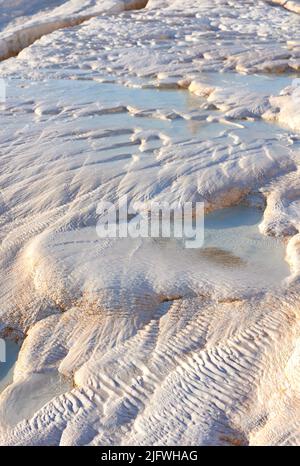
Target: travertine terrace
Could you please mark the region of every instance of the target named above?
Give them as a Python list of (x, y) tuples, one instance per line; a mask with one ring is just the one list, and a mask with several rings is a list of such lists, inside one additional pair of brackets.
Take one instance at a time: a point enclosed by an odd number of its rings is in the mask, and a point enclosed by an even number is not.
[[(0, 444), (6, 445), (298, 445), (300, 441), (300, 280), (300, 1), (226, 0), (95, 0), (0, 1), (0, 78), (6, 82), (6, 100), (0, 104), (0, 155), (0, 336), (21, 346), (0, 396)], [(115, 202), (124, 195), (135, 201), (183, 202), (204, 201), (212, 241), (206, 249), (186, 251), (178, 244), (147, 239), (100, 239), (96, 231), (98, 201)]]

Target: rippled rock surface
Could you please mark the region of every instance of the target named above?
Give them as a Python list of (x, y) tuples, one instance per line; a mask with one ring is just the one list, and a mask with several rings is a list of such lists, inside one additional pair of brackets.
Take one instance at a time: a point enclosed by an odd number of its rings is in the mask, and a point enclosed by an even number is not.
[[(296, 445), (300, 443), (299, 373), (300, 237), (300, 29), (299, 2), (236, 0), (65, 1), (6, 1), (0, 0), (0, 76), (6, 83), (6, 100), (0, 103), (0, 240), (0, 337), (7, 342), (7, 363), (0, 363), (0, 444), (10, 445)], [(132, 202), (205, 203), (205, 245), (199, 249), (185, 249), (181, 240), (163, 238), (100, 238), (97, 231), (99, 201), (118, 202), (125, 195)]]

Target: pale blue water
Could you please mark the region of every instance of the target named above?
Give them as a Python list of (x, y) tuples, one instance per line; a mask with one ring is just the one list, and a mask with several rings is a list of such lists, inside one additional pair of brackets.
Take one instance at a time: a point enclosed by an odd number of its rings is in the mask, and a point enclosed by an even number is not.
[[(33, 81), (33, 82), (14, 80), (8, 81), (7, 92), (7, 104), (14, 103), (35, 101), (36, 96), (44, 98), (50, 106), (61, 108), (57, 114), (40, 116), (43, 121), (52, 121), (59, 122), (61, 118), (65, 121), (69, 119), (69, 110), (74, 111), (75, 119), (72, 117), (70, 122), (73, 127), (80, 126), (81, 130), (101, 128), (106, 129), (139, 127), (145, 130), (151, 129), (163, 131), (175, 141), (189, 139), (196, 137), (204, 140), (221, 137), (224, 132), (228, 134), (232, 132), (245, 142), (254, 138), (275, 137), (280, 133), (287, 134), (287, 130), (278, 126), (262, 121), (242, 121), (243, 128), (232, 127), (218, 122), (206, 122), (206, 116), (217, 116), (219, 111), (200, 109), (206, 100), (185, 90), (169, 90), (147, 89), (128, 87), (114, 83), (102, 83), (91, 80), (61, 80)], [(203, 73), (200, 78), (209, 85), (215, 86), (222, 85), (236, 87), (260, 94), (278, 94), (280, 90), (292, 83), (293, 76), (275, 76), (210, 73)], [(145, 117), (133, 116), (125, 111), (103, 115), (99, 115), (93, 106), (94, 114), (76, 118), (76, 112), (94, 105), (96, 103), (99, 109), (103, 107), (129, 106), (143, 110), (159, 110), (163, 112), (177, 112), (182, 115), (186, 114), (191, 116), (190, 121), (179, 117), (173, 121), (154, 118), (149, 116)]]
[[(290, 274), (290, 270), (288, 264), (285, 260), (286, 246), (283, 240), (277, 238), (264, 236), (259, 231), (259, 225), (262, 220), (263, 213), (258, 209), (241, 205), (219, 210), (211, 213), (205, 217), (205, 233), (204, 248), (216, 248), (222, 251), (228, 252), (234, 256), (238, 260), (229, 261), (224, 261), (224, 268), (238, 266), (242, 275), (244, 272), (246, 281), (247, 273), (253, 274), (257, 273), (257, 280), (266, 285), (273, 285), (280, 282)], [(221, 265), (222, 254), (219, 257)]]
[(231, 86), (233, 89), (246, 90), (260, 94), (277, 94), (285, 87), (289, 86), (292, 82), (293, 79), (297, 77), (297, 73), (293, 73), (280, 75), (275, 74), (273, 75), (268, 74), (268, 75), (261, 74), (245, 75), (237, 73), (220, 73), (212, 72), (210, 73), (205, 73), (201, 74), (201, 80), (208, 83), (209, 85), (216, 86), (225, 87)]
[(4, 340), (6, 349), (6, 361), (4, 362), (0, 361), (0, 393), (12, 382), (13, 378), (13, 373), (15, 364), (17, 360), (20, 348), (20, 344), (14, 342), (10, 340)]

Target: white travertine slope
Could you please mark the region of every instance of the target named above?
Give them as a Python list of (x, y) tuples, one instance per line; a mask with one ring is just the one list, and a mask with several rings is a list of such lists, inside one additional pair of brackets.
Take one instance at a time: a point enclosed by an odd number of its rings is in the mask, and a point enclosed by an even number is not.
[[(300, 151), (298, 90), (295, 72), (299, 58), (299, 16), (261, 1), (150, 1), (145, 10), (97, 17), (75, 27), (63, 29), (42, 37), (18, 55), (1, 63), (0, 71), (8, 82), (8, 100), (1, 108), (0, 150), (1, 294), (1, 330), (7, 334), (23, 333), (24, 340), (14, 371), (13, 383), (0, 394), (0, 444), (50, 445), (170, 444), (296, 445), (300, 443), (299, 362), (300, 189), (299, 182)], [(260, 231), (249, 224), (228, 234), (231, 251), (212, 249), (188, 251), (172, 241), (100, 239), (96, 233), (97, 205), (102, 199), (115, 202), (125, 194), (135, 201), (204, 201), (208, 212), (238, 204), (264, 209)], [(274, 259), (251, 263), (251, 257), (263, 238), (273, 257), (284, 243), (289, 265), (285, 280), (271, 281)], [(37, 15), (69, 15), (70, 2), (53, 11)], [(225, 228), (219, 232), (219, 242), (226, 238)], [(242, 259), (248, 247), (249, 259)], [(292, 75), (273, 75), (275, 71)]]
[[(214, 0), (214, 2), (193, 2), (195, 13), (189, 13), (189, 9), (163, 9), (151, 8), (151, 2), (141, 14), (129, 13), (115, 16), (105, 15), (91, 20), (76, 28), (54, 32), (51, 36), (46, 35), (34, 44), (21, 52), (15, 60), (3, 63), (1, 69), (2, 74), (8, 66), (9, 74), (20, 69), (23, 77), (27, 72), (31, 78), (46, 69), (48, 78), (54, 73), (58, 76), (64, 76), (68, 68), (85, 70), (89, 77), (98, 76), (106, 73), (127, 76), (137, 75), (143, 77), (169, 75), (187, 77), (196, 75), (202, 72), (217, 71), (247, 73), (298, 72), (300, 67), (299, 58), (300, 37), (299, 28), (299, 16), (290, 13), (285, 10), (268, 6), (265, 2), (248, 1), (245, 9), (245, 2), (228, 2), (224, 0)], [(75, 47), (77, 53), (68, 53)], [(82, 59), (78, 63), (78, 53)], [(87, 40), (91, 45), (86, 48)], [(39, 60), (42, 52), (43, 61)], [(265, 21), (260, 21), (263, 16)], [(266, 24), (272, 24), (271, 28)]]
[[(53, 9), (49, 9), (49, 2), (44, 4), (44, 10), (40, 3), (33, 5), (32, 9), (28, 7), (28, 1), (24, 6), (21, 2), (21, 12), (23, 7), (28, 16), (24, 18), (21, 24), (14, 24), (11, 26), (9, 22), (2, 33), (0, 31), (0, 61), (17, 54), (36, 40), (43, 36), (61, 28), (70, 27), (83, 22), (91, 18), (105, 13), (110, 14), (126, 10), (143, 8), (148, 0), (69, 0)], [(6, 6), (1, 7), (0, 3), (0, 13), (2, 8), (6, 13)], [(11, 17), (10, 6), (8, 16)]]

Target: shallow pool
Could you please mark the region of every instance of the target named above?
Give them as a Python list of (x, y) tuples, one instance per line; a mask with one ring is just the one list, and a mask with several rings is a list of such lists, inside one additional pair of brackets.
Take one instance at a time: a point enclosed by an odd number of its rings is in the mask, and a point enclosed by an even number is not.
[(4, 356), (5, 361), (1, 360), (0, 363), (0, 393), (10, 384), (12, 383), (13, 377), (14, 367), (17, 360), (20, 348), (20, 344), (10, 340), (3, 340), (4, 344), (5, 352), (4, 350), (5, 358)]

